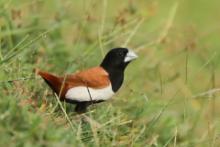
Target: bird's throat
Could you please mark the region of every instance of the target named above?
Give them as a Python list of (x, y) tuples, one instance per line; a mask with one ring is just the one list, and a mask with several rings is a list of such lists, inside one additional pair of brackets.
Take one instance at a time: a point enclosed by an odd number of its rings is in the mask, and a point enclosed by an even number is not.
[(108, 72), (109, 76), (112, 86), (112, 90), (115, 92), (117, 92), (121, 86), (123, 82), (124, 78), (124, 69), (118, 69), (111, 68), (107, 69), (104, 69)]

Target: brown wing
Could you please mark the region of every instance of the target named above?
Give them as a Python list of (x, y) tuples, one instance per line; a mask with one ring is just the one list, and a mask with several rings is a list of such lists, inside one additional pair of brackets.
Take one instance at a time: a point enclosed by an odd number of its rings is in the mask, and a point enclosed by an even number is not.
[[(42, 71), (38, 71), (37, 74), (41, 76), (50, 87), (56, 94), (57, 92), (57, 95), (60, 95), (60, 92), (62, 84), (61, 78), (50, 73)], [(63, 94), (61, 94), (61, 98), (62, 96)], [(65, 91), (61, 92), (63, 93)]]
[(103, 88), (109, 85), (110, 83), (109, 77), (108, 74), (103, 68), (99, 67), (95, 67), (87, 70), (76, 73), (71, 75), (67, 75), (66, 78), (66, 80), (64, 76), (64, 78), (67, 84), (69, 84), (70, 88), (72, 87), (81, 86), (87, 86), (93, 88)]
[(38, 74), (42, 76), (47, 83), (52, 89), (55, 92), (63, 99), (65, 98), (65, 95), (68, 90), (69, 89), (78, 86), (85, 86), (98, 89), (101, 88), (103, 88), (109, 85), (110, 83), (109, 77), (107, 72), (101, 67), (95, 67), (87, 70), (76, 73), (75, 74), (67, 75), (63, 77), (58, 77), (48, 73), (39, 71)]

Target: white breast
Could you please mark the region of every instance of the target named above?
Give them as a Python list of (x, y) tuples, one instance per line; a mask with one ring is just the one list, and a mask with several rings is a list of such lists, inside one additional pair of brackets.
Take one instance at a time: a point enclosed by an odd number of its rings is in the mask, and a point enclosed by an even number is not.
[[(114, 95), (114, 91), (113, 93), (111, 83), (109, 86), (101, 89), (88, 88), (84, 86), (80, 86), (72, 88), (69, 89), (66, 94), (65, 97), (67, 99), (79, 101), (91, 101), (91, 99), (95, 101), (102, 100), (106, 100), (110, 98)], [(90, 96), (91, 94), (91, 98)]]

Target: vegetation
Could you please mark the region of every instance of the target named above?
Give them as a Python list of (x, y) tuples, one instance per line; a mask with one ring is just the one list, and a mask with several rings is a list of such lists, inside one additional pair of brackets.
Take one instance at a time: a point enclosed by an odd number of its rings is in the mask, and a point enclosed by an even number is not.
[[(69, 0), (0, 0), (0, 137), (0, 146), (109, 146), (147, 146), (212, 147), (220, 145), (220, 106), (219, 93), (220, 81), (219, 77), (220, 73), (220, 45), (219, 36), (220, 32), (219, 17), (219, 0), (187, 0), (181, 1), (171, 0), (167, 1), (161, 0), (126, 0), (118, 2), (117, 0), (78, 0), (73, 1)], [(132, 63), (126, 71), (124, 85), (113, 99), (107, 102), (91, 106), (86, 114), (80, 116), (74, 113), (74, 105), (59, 102), (41, 78), (36, 75), (35, 69), (41, 69), (62, 75), (98, 65), (109, 48), (124, 46), (134, 49), (140, 55), (139, 59)]]

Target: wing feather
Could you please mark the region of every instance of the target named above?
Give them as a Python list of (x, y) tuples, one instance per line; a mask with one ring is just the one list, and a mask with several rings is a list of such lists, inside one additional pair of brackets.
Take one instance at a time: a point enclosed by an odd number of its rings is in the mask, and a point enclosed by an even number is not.
[(79, 72), (61, 77), (56, 76), (47, 72), (39, 71), (38, 73), (46, 82), (57, 95), (62, 94), (60, 95), (61, 99), (65, 99), (65, 95), (68, 90), (68, 89), (79, 86), (85, 86), (96, 89), (100, 89), (106, 87), (110, 84), (109, 76), (107, 72), (101, 67), (93, 67), (95, 68), (90, 68), (90, 69)]

